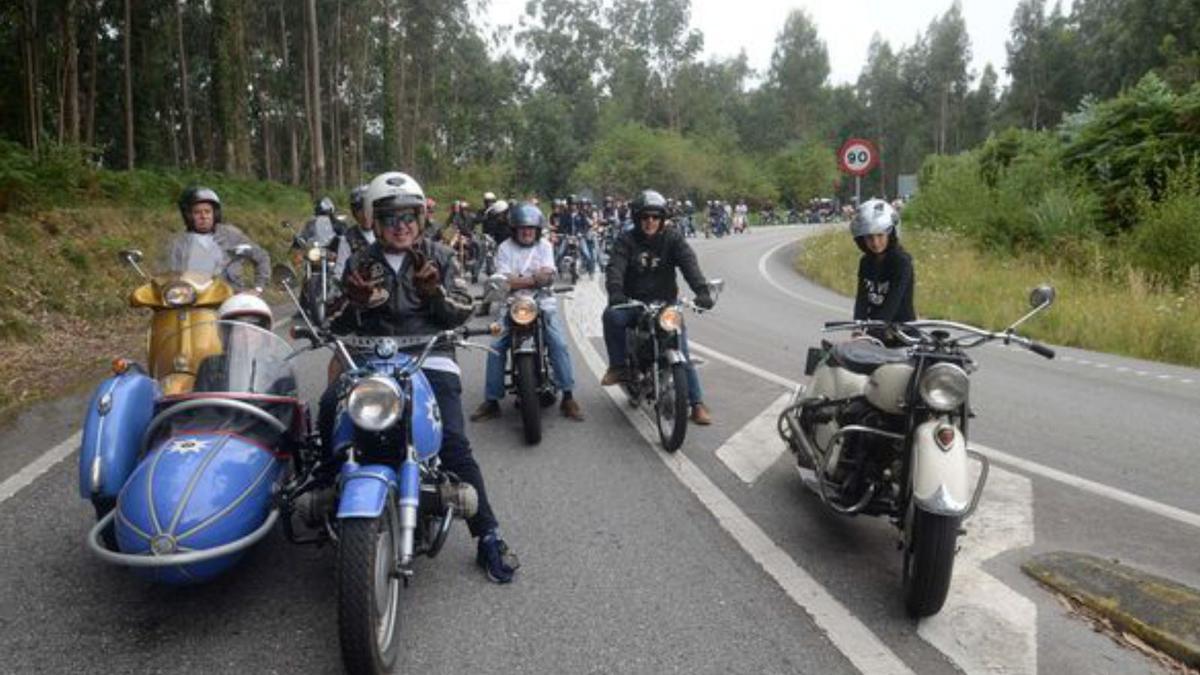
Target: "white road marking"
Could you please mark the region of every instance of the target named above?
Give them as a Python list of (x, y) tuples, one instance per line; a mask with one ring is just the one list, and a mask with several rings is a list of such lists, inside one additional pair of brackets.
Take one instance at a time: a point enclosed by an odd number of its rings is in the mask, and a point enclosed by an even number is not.
[(1034, 545), (1032, 480), (1023, 475), (993, 466), (977, 511), (966, 524), (969, 534), (961, 539), (948, 598), (940, 613), (919, 621), (918, 634), (968, 673), (1037, 673), (1037, 608), (1035, 603), (984, 570), (983, 563), (1006, 551)]
[(784, 393), (761, 413), (723, 443), (715, 455), (736, 475), (745, 483), (751, 484), (763, 473), (770, 468), (785, 451), (776, 429), (779, 416), (790, 400), (792, 394)]
[(81, 432), (77, 432), (58, 445), (52, 448), (24, 467), (19, 471), (0, 483), (0, 505), (12, 497), (78, 449), (81, 441)]
[(793, 244), (796, 240), (788, 240), (773, 247), (761, 256), (758, 262), (758, 269), (760, 274), (768, 283), (781, 292), (803, 302), (832, 311), (839, 315), (846, 315), (853, 309), (850, 305), (838, 306), (810, 298), (785, 287), (774, 279), (766, 269), (766, 262), (772, 255), (785, 246)]
[[(742, 548), (764, 569), (797, 604), (805, 610), (838, 650), (862, 673), (914, 673), (911, 669), (843, 605), (779, 547), (682, 453), (669, 454), (654, 452), (681, 482), (692, 492)], [(593, 294), (579, 293), (582, 297), (569, 302), (572, 310), (581, 304), (580, 311), (569, 312), (567, 324), (574, 340), (590, 370), (598, 377), (605, 371), (604, 361), (589, 340), (583, 326), (575, 318), (600, 313), (602, 309), (598, 289)], [(658, 442), (657, 434), (641, 411), (630, 410), (620, 388), (610, 387), (605, 389), (635, 429), (653, 446)]]
[(690, 350), (727, 363), (737, 368), (760, 378), (779, 385), (787, 389), (792, 390), (796, 388), (797, 383), (789, 379), (758, 367), (690, 339), (688, 345)]

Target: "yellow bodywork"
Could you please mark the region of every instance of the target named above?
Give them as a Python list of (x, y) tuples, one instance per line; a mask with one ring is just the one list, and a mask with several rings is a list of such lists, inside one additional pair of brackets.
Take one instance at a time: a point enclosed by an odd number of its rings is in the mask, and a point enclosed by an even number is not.
[[(154, 311), (147, 342), (147, 361), (150, 375), (159, 381), (164, 395), (191, 392), (198, 364), (208, 356), (221, 353), (222, 347), (215, 323), (219, 306), (235, 293), (233, 288), (222, 279), (184, 273), (158, 276), (132, 291), (129, 304), (133, 307), (147, 307)], [(164, 299), (166, 288), (186, 283), (196, 290), (195, 301), (185, 306), (169, 306)]]

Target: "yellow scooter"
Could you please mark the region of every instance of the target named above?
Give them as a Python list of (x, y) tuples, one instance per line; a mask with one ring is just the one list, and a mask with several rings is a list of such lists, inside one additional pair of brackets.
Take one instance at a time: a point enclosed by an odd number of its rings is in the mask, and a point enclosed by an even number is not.
[[(227, 257), (210, 237), (186, 233), (172, 241), (158, 270), (150, 276), (139, 266), (144, 254), (137, 250), (124, 250), (119, 253), (120, 259), (134, 268), (147, 281), (130, 294), (130, 306), (150, 308), (153, 312), (147, 343), (147, 362), (150, 376), (158, 381), (164, 395), (186, 393), (192, 390), (198, 365), (207, 356), (221, 353), (222, 348), (217, 331), (217, 310), (223, 302), (235, 294), (236, 290), (224, 278)], [(240, 245), (232, 251), (234, 260), (247, 256), (251, 249), (248, 245)]]

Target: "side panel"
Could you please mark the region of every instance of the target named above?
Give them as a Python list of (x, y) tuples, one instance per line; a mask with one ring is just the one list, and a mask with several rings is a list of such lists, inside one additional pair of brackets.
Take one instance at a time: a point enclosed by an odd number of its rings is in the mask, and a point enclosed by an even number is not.
[(79, 467), (79, 489), (83, 499), (116, 497), (136, 466), (142, 435), (153, 415), (155, 403), (160, 394), (156, 383), (138, 370), (132, 369), (123, 374), (111, 377), (100, 384), (89, 402), (85, 418), (80, 450)]
[(903, 412), (910, 380), (915, 370), (913, 366), (907, 363), (892, 363), (879, 366), (869, 377), (865, 393), (867, 400), (876, 407), (888, 413), (899, 414)]
[(398, 489), (396, 472), (390, 466), (373, 464), (364, 466), (348, 462), (343, 465), (339, 478), (340, 493), (337, 518), (376, 518), (384, 511), (389, 490)]
[(919, 425), (914, 433), (912, 476), (913, 498), (926, 511), (941, 515), (961, 515), (968, 509), (972, 495), (964, 435), (956, 427), (954, 442), (944, 450), (935, 439), (935, 431), (942, 426), (951, 426), (947, 421), (935, 419)]

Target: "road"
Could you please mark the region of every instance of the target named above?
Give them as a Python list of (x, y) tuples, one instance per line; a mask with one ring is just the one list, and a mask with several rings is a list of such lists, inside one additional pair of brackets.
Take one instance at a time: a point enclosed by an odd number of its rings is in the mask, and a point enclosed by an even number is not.
[[(691, 428), (681, 453), (669, 457), (648, 442), (645, 421), (597, 383), (602, 362), (597, 317), (604, 300), (597, 286), (584, 282), (566, 304), (574, 343), (577, 395), (589, 418), (583, 424), (551, 417), (540, 447), (522, 445), (517, 413), (506, 403), (502, 419), (468, 426), (506, 537), (524, 562), (516, 584), (493, 586), (473, 567), (473, 544), (460, 526), (439, 558), (420, 562), (403, 611), (402, 671), (556, 673), (1157, 672), (1155, 663), (1095, 632), (1018, 570), (1033, 553), (1054, 550), (1089, 551), (1200, 587), (1200, 551), (1193, 545), (1200, 508), (1199, 478), (1186, 462), (1197, 448), (1200, 372), (1067, 349), (1053, 363), (1001, 347), (978, 352), (981, 369), (973, 378), (974, 439), (997, 459), (979, 513), (968, 523), (947, 610), (921, 623), (905, 618), (900, 599), (900, 557), (893, 528), (883, 521), (833, 517), (802, 488), (790, 459), (774, 436), (771, 410), (802, 375), (804, 354), (824, 321), (848, 315), (850, 300), (814, 286), (792, 272), (790, 260), (808, 228), (771, 228), (738, 237), (694, 242), (707, 275), (728, 281), (716, 311), (688, 320), (715, 425)], [(331, 550), (292, 547), (276, 534), (258, 546), (231, 574), (201, 589), (163, 590), (95, 560), (82, 545), (92, 514), (75, 493), (76, 468), (71, 439), (85, 403), (78, 395), (32, 410), (0, 433), (0, 654), (1, 672), (339, 672)], [(466, 409), (482, 400), (482, 358), (463, 356)], [(298, 359), (304, 394), (316, 400), (325, 364), (315, 355)]]

